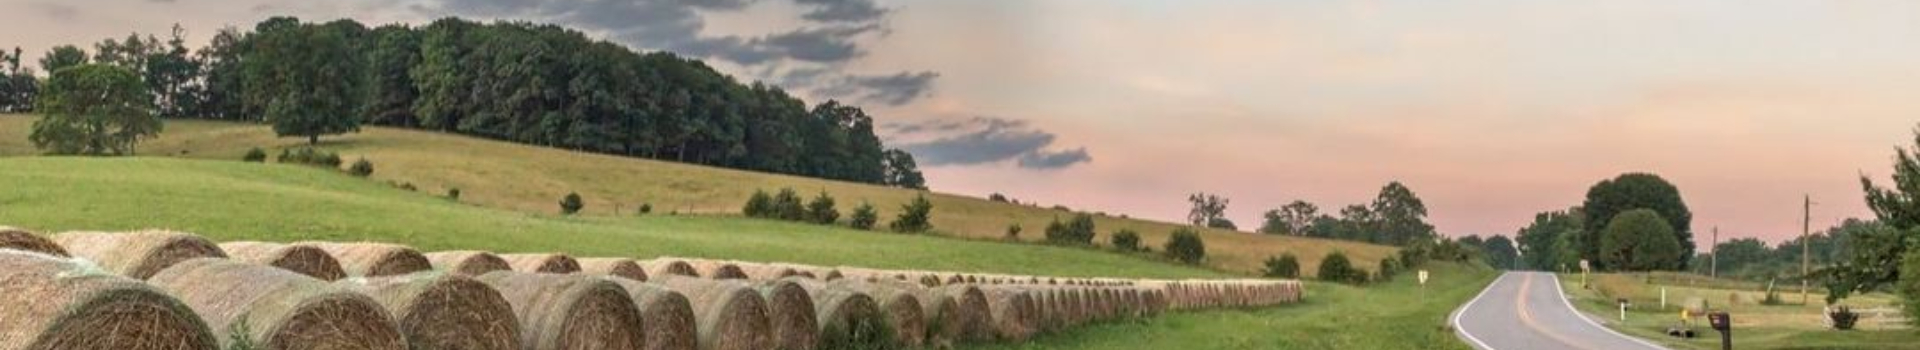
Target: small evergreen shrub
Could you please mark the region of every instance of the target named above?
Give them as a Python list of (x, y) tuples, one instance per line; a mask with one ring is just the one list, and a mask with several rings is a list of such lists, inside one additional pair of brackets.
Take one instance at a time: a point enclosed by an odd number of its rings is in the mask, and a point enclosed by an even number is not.
[(328, 167), (337, 169), (343, 163), (338, 154), (333, 152), (324, 152), (311, 148), (300, 148), (296, 150), (288, 149), (283, 149), (281, 154), (277, 156), (276, 162), (288, 164), (298, 164)]
[(1110, 239), (1111, 243), (1115, 249), (1125, 252), (1138, 252), (1142, 250), (1139, 233), (1129, 229), (1121, 229), (1113, 234)]
[(1269, 258), (1264, 262), (1265, 267), (1263, 275), (1266, 277), (1279, 278), (1298, 278), (1300, 266), (1298, 259), (1293, 253), (1284, 253), (1281, 255)]
[(1093, 218), (1090, 214), (1077, 214), (1066, 223), (1061, 223), (1057, 219), (1047, 227), (1045, 234), (1046, 241), (1053, 244), (1089, 246), (1093, 244), (1095, 226)]
[(749, 217), (762, 218), (768, 218), (772, 217), (772, 197), (763, 190), (756, 189), (747, 202), (742, 210), (742, 214)]
[(1019, 236), (1023, 229), (1022, 226), (1017, 223), (1009, 225), (1005, 232), (1004, 239), (1011, 241), (1015, 241), (1019, 240)]
[(862, 230), (871, 230), (876, 224), (878, 219), (876, 210), (870, 203), (862, 202), (861, 205), (855, 207), (849, 219), (849, 226)]
[(806, 217), (807, 221), (818, 224), (826, 225), (830, 225), (838, 221), (840, 214), (835, 207), (835, 201), (827, 192), (823, 191), (806, 205)]
[(446, 198), (456, 201), (460, 199), (461, 194), (461, 190), (458, 188), (449, 188), (446, 193)]
[(1375, 281), (1376, 280), (1384, 281), (1390, 279), (1399, 273), (1400, 269), (1397, 263), (1398, 259), (1390, 257), (1381, 260), (1378, 264)]
[(1841, 330), (1853, 330), (1860, 316), (1857, 312), (1852, 311), (1848, 306), (1842, 305), (1838, 305), (1829, 312), (1828, 316), (1834, 329)]
[(1323, 281), (1354, 284), (1361, 284), (1366, 282), (1367, 274), (1352, 265), (1351, 261), (1344, 253), (1336, 251), (1326, 255), (1320, 264), (1317, 278)]
[(931, 231), (933, 227), (930, 221), (931, 211), (933, 207), (932, 203), (923, 194), (917, 196), (907, 204), (903, 205), (901, 212), (890, 225), (891, 231), (902, 233), (919, 233)]
[(243, 157), (243, 162), (249, 162), (262, 163), (266, 161), (267, 155), (265, 151), (258, 147), (254, 147), (247, 152)]
[(579, 194), (575, 193), (568, 193), (559, 203), (561, 209), (561, 213), (565, 215), (571, 215), (576, 213), (583, 209), (584, 205), (583, 200)]
[(1205, 259), (1206, 254), (1203, 240), (1196, 231), (1185, 227), (1174, 230), (1165, 245), (1164, 252), (1171, 259), (1189, 264), (1198, 264)]
[(348, 173), (354, 176), (361, 177), (369, 177), (374, 171), (374, 167), (371, 162), (364, 158), (360, 158), (353, 163), (348, 169)]
[(772, 218), (789, 221), (804, 221), (807, 217), (806, 209), (797, 193), (790, 188), (783, 188), (773, 197), (772, 206)]
[(650, 203), (643, 203), (638, 209), (638, 213), (642, 215), (650, 214), (653, 208)]

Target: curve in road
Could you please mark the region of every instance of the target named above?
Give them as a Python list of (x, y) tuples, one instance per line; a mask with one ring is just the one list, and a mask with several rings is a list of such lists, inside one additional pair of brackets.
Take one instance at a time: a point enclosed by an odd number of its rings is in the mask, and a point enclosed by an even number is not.
[(1477, 349), (1492, 350), (1536, 349), (1589, 349), (1593, 350), (1666, 349), (1655, 344), (1618, 333), (1601, 325), (1577, 311), (1566, 298), (1558, 279), (1552, 273), (1532, 272), (1507, 272), (1498, 278), (1477, 296), (1457, 311), (1451, 321), (1457, 334)]

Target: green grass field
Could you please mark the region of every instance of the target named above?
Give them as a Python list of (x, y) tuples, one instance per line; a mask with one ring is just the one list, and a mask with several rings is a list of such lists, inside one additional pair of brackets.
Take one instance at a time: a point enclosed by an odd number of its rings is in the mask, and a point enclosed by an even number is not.
[(1434, 262), (1427, 267), (1433, 276), (1424, 289), (1419, 287), (1412, 274), (1402, 274), (1390, 282), (1359, 288), (1344, 285), (1316, 282), (1307, 283), (1308, 299), (1298, 304), (1253, 310), (1216, 311), (1174, 314), (1147, 319), (1094, 325), (1065, 331), (1024, 344), (1000, 344), (977, 347), (981, 349), (1424, 349), (1471, 349), (1456, 338), (1446, 323), (1449, 313), (1484, 288), (1499, 272), (1484, 267)]
[[(766, 223), (744, 224), (731, 219), (628, 219), (641, 203), (651, 204), (657, 213), (735, 214), (754, 189), (793, 188), (808, 198), (824, 190), (836, 197), (843, 213), (864, 200), (879, 208), (883, 224), (918, 191), (623, 157), (589, 154), (439, 133), (369, 126), (359, 133), (323, 139), (321, 147), (341, 152), (348, 162), (364, 156), (375, 164), (374, 181), (412, 183), (425, 193), (442, 194), (449, 188), (461, 188), (463, 202), (522, 213), (556, 213), (559, 197), (576, 190), (586, 198), (585, 218), (561, 222), (573, 226), (582, 222), (618, 226), (626, 223), (646, 227), (681, 225), (681, 229), (710, 232)], [(1336, 250), (1345, 252), (1363, 269), (1373, 269), (1379, 259), (1392, 255), (1395, 248), (1343, 241), (1261, 235), (1210, 229), (1204, 233), (1209, 254), (1208, 265), (1216, 269), (1244, 273), (1256, 272), (1266, 258), (1290, 251), (1300, 257), (1304, 274), (1316, 271), (1321, 256)], [(169, 119), (161, 136), (138, 145), (141, 156), (196, 158), (237, 162), (247, 150), (258, 146), (277, 154), (277, 148), (303, 146), (304, 138), (276, 138), (265, 125)], [(934, 193), (928, 196), (935, 204), (933, 223), (941, 233), (974, 239), (999, 240), (1010, 223), (1024, 227), (1023, 240), (1038, 240), (1050, 219), (1072, 215), (1064, 211), (995, 202), (973, 197)], [(1125, 227), (1141, 232), (1143, 243), (1158, 249), (1177, 224), (1099, 216), (1097, 243), (1107, 245), (1109, 233)], [(34, 115), (0, 115), (0, 156), (21, 156), (39, 154), (26, 140)], [(426, 232), (413, 232), (431, 248), (440, 239)], [(801, 226), (766, 226), (787, 230), (817, 230)], [(318, 226), (301, 232), (322, 231), (330, 227)], [(406, 220), (442, 220), (438, 218), (402, 218)], [(171, 222), (195, 223), (199, 221), (180, 219)], [(750, 242), (738, 249), (755, 249)], [(720, 225), (712, 228), (694, 227), (707, 224)]]
[[(1785, 305), (1763, 305), (1758, 302), (1764, 298), (1764, 288), (1748, 283), (1708, 279), (1703, 277), (1679, 278), (1664, 274), (1649, 284), (1645, 275), (1598, 274), (1589, 276), (1593, 288), (1582, 288), (1579, 274), (1562, 274), (1561, 278), (1571, 299), (1578, 308), (1607, 321), (1614, 329), (1678, 349), (1719, 349), (1718, 335), (1705, 326), (1704, 318), (1695, 321), (1703, 337), (1686, 340), (1665, 335), (1664, 331), (1679, 320), (1679, 305), (1688, 298), (1697, 297), (1707, 300), (1711, 308), (1728, 311), (1734, 320), (1734, 346), (1740, 349), (1913, 349), (1920, 341), (1920, 332), (1915, 332), (1898, 313), (1896, 305), (1898, 299), (1883, 293), (1873, 293), (1853, 297), (1839, 302), (1864, 313), (1854, 331), (1837, 331), (1826, 328), (1822, 314), (1823, 294), (1813, 290), (1808, 299), (1810, 303), (1802, 305), (1797, 286), (1777, 286)], [(1619, 322), (1615, 297), (1625, 297), (1639, 307), (1630, 308), (1626, 323)], [(1660, 288), (1666, 288), (1670, 308), (1659, 308)]]

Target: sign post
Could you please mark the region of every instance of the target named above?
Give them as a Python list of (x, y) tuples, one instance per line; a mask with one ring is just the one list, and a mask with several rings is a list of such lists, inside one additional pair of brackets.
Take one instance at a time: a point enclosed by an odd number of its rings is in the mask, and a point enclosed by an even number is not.
[(1727, 312), (1721, 311), (1718, 311), (1707, 314), (1712, 328), (1721, 333), (1722, 350), (1731, 350), (1731, 321), (1730, 316)]
[(1591, 269), (1589, 261), (1585, 259), (1582, 259), (1578, 262), (1582, 272), (1581, 277), (1581, 283), (1583, 287), (1588, 286), (1588, 274)]

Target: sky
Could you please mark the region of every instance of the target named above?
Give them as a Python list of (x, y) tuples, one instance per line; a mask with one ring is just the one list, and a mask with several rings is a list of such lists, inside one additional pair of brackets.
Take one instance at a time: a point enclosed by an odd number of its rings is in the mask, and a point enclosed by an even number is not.
[(861, 105), (876, 116), (888, 145), (913, 151), (937, 191), (982, 196), (999, 192), (1023, 201), (1177, 221), (1185, 217), (1190, 192), (1216, 193), (1231, 199), (1228, 213), (1243, 229), (1259, 226), (1260, 213), (1298, 199), (1318, 203), (1324, 213), (1368, 200), (1388, 181), (1401, 181), (1425, 200), (1433, 223), (1446, 234), (1512, 234), (1539, 212), (1576, 206), (1593, 183), (1627, 172), (1655, 172), (1677, 185), (1694, 213), (1695, 240), (1705, 245), (1714, 226), (1727, 237), (1759, 237), (1773, 243), (1800, 233), (1803, 196), (1811, 196), (1815, 231), (1849, 217), (1871, 217), (1862, 200), (1861, 176), (1886, 179), (1895, 148), (1912, 145), (1920, 104), (1920, 2), (1901, 0), (1467, 1), (816, 0), (0, 0), (0, 46), (22, 46), (32, 59), (52, 45), (93, 42), (134, 32), (164, 34), (177, 22), (196, 44), (222, 26), (247, 27), (273, 14), (313, 20), (352, 18), (367, 23), (421, 23), (446, 16), (556, 23), (642, 50), (667, 50), (702, 58), (739, 79), (771, 82), (814, 100), (837, 99)]

